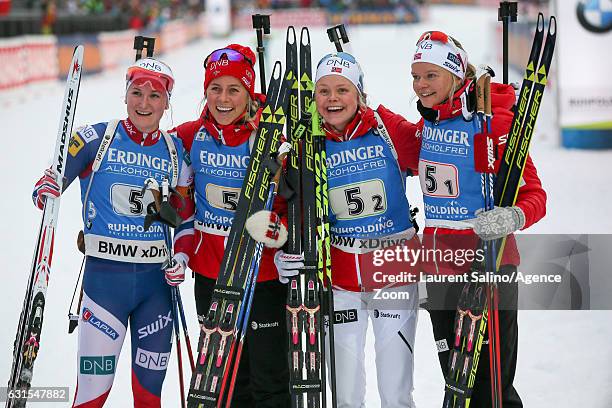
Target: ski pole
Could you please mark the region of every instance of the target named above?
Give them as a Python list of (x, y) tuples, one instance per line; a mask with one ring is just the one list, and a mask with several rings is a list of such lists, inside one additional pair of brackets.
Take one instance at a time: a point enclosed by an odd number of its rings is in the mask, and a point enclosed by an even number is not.
[(184, 381), (183, 377), (182, 360), (182, 356), (180, 342), (179, 326), (177, 314), (177, 307), (176, 286), (171, 289), (171, 295), (172, 299), (171, 304), (171, 310), (172, 314), (174, 331), (176, 343), (177, 354), (177, 358), (179, 377), (180, 394), (181, 402), (181, 407), (185, 408)]
[(182, 302), (180, 293), (180, 289), (176, 286), (176, 301), (182, 326), (189, 358), (191, 368), (192, 372), (195, 370), (195, 366), (191, 344), (190, 339), (188, 332), (184, 310)]
[(502, 21), (503, 27), (503, 83), (508, 84), (508, 39), (509, 22), (517, 22), (517, 2), (501, 1), (500, 6), (498, 10), (498, 21)]
[(261, 93), (266, 95), (266, 85), (265, 70), (264, 57), (265, 49), (263, 41), (263, 34), (270, 34), (270, 15), (254, 14), (252, 17), (253, 28), (256, 30), (257, 40), (257, 51), (259, 58), (260, 81), (261, 87)]
[[(251, 267), (252, 271), (251, 284), (247, 296), (242, 323), (241, 334), (234, 362), (233, 371), (230, 380), (226, 408), (230, 408), (236, 381), (241, 356), (248, 327), (248, 324), (258, 275), (262, 251), (263, 251), (263, 243), (259, 242), (256, 245), (255, 254), (252, 260)], [(277, 181), (272, 181), (270, 185), (268, 193), (268, 199), (264, 209), (271, 210), (275, 195), (275, 192)], [(220, 396), (221, 398), (223, 391), (223, 387)], [(225, 380), (223, 385), (225, 387)]]

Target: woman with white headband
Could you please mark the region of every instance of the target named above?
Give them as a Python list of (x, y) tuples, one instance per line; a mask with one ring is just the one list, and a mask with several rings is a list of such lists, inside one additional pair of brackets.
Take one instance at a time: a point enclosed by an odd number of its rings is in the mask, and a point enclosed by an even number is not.
[[(167, 258), (167, 237), (161, 222), (153, 222), (149, 230), (142, 229), (148, 208), (154, 204), (151, 192), (142, 193), (145, 180), (153, 177), (160, 185), (165, 177), (174, 186), (179, 178), (183, 155), (182, 142), (159, 129), (160, 120), (169, 106), (174, 80), (171, 70), (165, 63), (152, 58), (144, 58), (127, 69), (125, 100), (128, 118), (79, 127), (72, 135), (67, 154), (64, 189), (78, 177), (81, 186), (82, 212), (86, 260), (84, 269), (80, 312), (77, 384), (73, 407), (102, 407), (110, 392), (129, 322), (132, 363), (132, 387), (135, 407), (159, 407), (162, 387), (172, 346), (171, 276), (162, 272), (162, 264)], [(42, 209), (47, 197), (61, 195), (56, 175), (50, 168), (36, 185), (33, 197), (35, 204)]]
[[(545, 216), (546, 196), (533, 163), (528, 156), (515, 207), (496, 207), (489, 211), (482, 211), (485, 205), (481, 175), (490, 165), (485, 140), (480, 130), (480, 120), (475, 113), (476, 101), (475, 85), (476, 71), (468, 61), (467, 53), (456, 40), (444, 33), (434, 31), (424, 33), (419, 40), (412, 61), (413, 88), (418, 98), (417, 107), (423, 118), (419, 123), (420, 143), (419, 175), (423, 194), (426, 218), (423, 238), (424, 248), (434, 248), (441, 251), (450, 250), (457, 254), (466, 249), (475, 250), (478, 238), (490, 240), (507, 236), (499, 274), (509, 274), (515, 271), (520, 260), (513, 232), (530, 226)], [(517, 284), (501, 284), (499, 320), (501, 359), (501, 384), (504, 408), (522, 408), (522, 402), (513, 384), (517, 359), (518, 328), (517, 323)], [(427, 285), (429, 310), (443, 374), (448, 371), (449, 349), (453, 347), (455, 312), (463, 283), (444, 285)], [(490, 135), (495, 145), (496, 157), (494, 172), (498, 170), (513, 116), (512, 109), (515, 100), (514, 89), (508, 85), (491, 83), (492, 118)], [(489, 350), (485, 343), (478, 365), (478, 372), (469, 407), (488, 408), (492, 407), (489, 365)], [(425, 271), (434, 274), (462, 274), (469, 271), (472, 263), (457, 259), (450, 261), (434, 259), (422, 264)]]
[[(415, 407), (412, 395), (413, 385), (413, 355), (418, 303), (417, 287), (406, 276), (398, 274), (400, 267), (379, 264), (381, 251), (420, 245), (410, 218), (410, 209), (405, 190), (405, 172), (415, 171), (418, 161), (418, 144), (414, 140), (416, 126), (381, 105), (375, 110), (367, 106), (363, 83), (363, 71), (350, 53), (340, 52), (322, 57), (316, 70), (315, 101), (325, 130), (330, 210), (331, 254), (335, 311), (342, 319), (335, 318), (335, 360), (337, 371), (337, 395), (339, 407), (364, 407), (366, 382), (365, 353), (366, 332), (370, 320), (375, 336), (376, 368), (381, 407), (410, 408)], [(292, 276), (303, 263), (279, 250), (275, 258), (280, 276)], [(407, 264), (402, 264), (403, 271), (411, 272)]]

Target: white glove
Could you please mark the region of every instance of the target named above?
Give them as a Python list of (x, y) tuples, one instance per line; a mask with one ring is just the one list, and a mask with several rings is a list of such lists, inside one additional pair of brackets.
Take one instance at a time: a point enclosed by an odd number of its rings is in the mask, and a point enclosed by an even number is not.
[(164, 264), (163, 268), (165, 275), (166, 282), (171, 286), (177, 286), (185, 280), (185, 272), (187, 268), (188, 258), (184, 253), (176, 253), (172, 259), (171, 265)]
[(288, 254), (281, 250), (278, 250), (274, 257), (274, 262), (278, 272), (279, 277), (279, 281), (284, 284), (288, 283), (290, 278), (299, 274), (299, 270), (304, 268), (304, 258), (303, 254)]
[(525, 223), (525, 216), (523, 212), (519, 207), (514, 206), (512, 207), (496, 207), (489, 211), (485, 211), (477, 212), (476, 218), (465, 220), (468, 223), (472, 225), (475, 233), (483, 240), (488, 241), (504, 237), (522, 228)]
[(279, 216), (276, 212), (265, 210), (261, 210), (249, 217), (246, 222), (245, 227), (252, 238), (270, 248), (279, 248), (283, 246), (287, 240), (288, 234), (287, 228), (282, 224)]

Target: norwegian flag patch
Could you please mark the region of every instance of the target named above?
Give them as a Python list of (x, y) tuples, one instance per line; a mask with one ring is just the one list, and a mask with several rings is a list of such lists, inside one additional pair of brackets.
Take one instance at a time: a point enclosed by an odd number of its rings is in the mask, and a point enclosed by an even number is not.
[(332, 67), (331, 72), (342, 73), (342, 68), (340, 67)]

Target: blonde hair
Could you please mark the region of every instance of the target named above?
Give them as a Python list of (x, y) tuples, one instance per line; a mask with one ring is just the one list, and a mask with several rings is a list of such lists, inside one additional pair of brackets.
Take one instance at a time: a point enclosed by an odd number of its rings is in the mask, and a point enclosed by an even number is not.
[[(456, 76), (450, 72), (445, 70), (447, 74), (451, 76), (453, 83), (449, 91), (449, 95), (447, 100), (451, 103), (454, 95), (456, 91), (462, 87), (468, 80), (476, 80), (476, 69), (474, 65), (468, 62), (465, 74), (463, 80)], [(460, 42), (453, 37), (449, 35), (449, 39), (461, 50), (466, 51), (463, 47)]]

